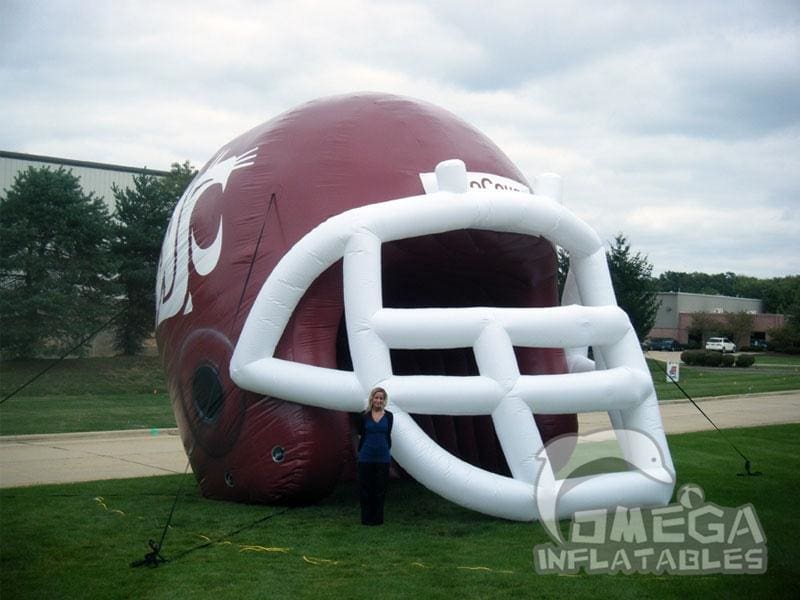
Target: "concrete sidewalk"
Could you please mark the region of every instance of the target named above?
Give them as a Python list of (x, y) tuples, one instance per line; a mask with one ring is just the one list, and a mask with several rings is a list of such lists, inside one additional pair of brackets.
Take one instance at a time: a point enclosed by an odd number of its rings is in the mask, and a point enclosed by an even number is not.
[[(800, 422), (800, 391), (717, 398), (695, 399), (698, 405), (714, 422), (721, 429), (740, 427), (748, 427), (786, 423)], [(679, 400), (660, 402), (660, 410), (666, 433), (671, 434), (698, 431), (712, 430), (713, 426), (690, 401)], [(581, 434), (601, 429), (605, 429), (611, 426), (606, 413), (587, 413), (579, 415), (579, 426)]]
[[(183, 473), (188, 462), (177, 429), (163, 430), (142, 430), (0, 437), (0, 487), (4, 488), (50, 483), (61, 483), (126, 478)], [(697, 401), (701, 407), (720, 428), (744, 427), (796, 422), (800, 422), (800, 392), (795, 392), (722, 398)], [(677, 433), (714, 429), (704, 416), (689, 402), (665, 402), (660, 406), (666, 433)], [(580, 432), (587, 433), (610, 427), (606, 413), (589, 413), (580, 416)]]
[(176, 428), (157, 430), (136, 430), (38, 435), (0, 436), (0, 488), (52, 483), (62, 483), (183, 473), (188, 461)]

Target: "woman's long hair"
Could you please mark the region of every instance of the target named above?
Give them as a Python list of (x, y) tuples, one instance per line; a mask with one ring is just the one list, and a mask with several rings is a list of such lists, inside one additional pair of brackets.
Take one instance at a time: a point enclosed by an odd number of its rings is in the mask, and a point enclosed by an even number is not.
[(380, 387), (376, 387), (371, 390), (369, 395), (368, 404), (366, 412), (368, 413), (372, 411), (373, 407), (373, 403), (374, 397), (376, 393), (382, 392), (384, 396), (384, 408), (388, 403), (389, 399), (388, 394), (384, 388)]

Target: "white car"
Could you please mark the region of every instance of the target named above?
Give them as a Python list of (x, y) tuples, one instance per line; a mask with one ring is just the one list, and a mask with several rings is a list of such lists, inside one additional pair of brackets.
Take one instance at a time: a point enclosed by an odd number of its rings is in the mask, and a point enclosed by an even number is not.
[(736, 352), (736, 346), (733, 342), (726, 338), (718, 337), (710, 337), (706, 343), (705, 348), (707, 350), (711, 350), (724, 352)]

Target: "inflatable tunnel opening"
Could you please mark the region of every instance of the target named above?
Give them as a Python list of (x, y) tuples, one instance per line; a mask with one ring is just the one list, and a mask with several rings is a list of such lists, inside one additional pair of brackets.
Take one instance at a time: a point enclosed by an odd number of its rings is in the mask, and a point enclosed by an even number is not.
[[(388, 308), (442, 308), (483, 306), (516, 308), (553, 306), (557, 304), (557, 263), (554, 246), (541, 237), (489, 231), (460, 230), (384, 243), (382, 249), (382, 269), (383, 305)], [(504, 475), (510, 474), (490, 416), (412, 415), (417, 424), (433, 439), (449, 452), (471, 464)], [(472, 348), (444, 349), (391, 349), (392, 368), (395, 375), (432, 375), (467, 376), (480, 374)], [(565, 373), (566, 368), (563, 350), (550, 348), (514, 348), (521, 374)], [(538, 415), (535, 420), (544, 440), (578, 430), (575, 415)], [(337, 341), (337, 362), (340, 369), (351, 369), (345, 326), (341, 324)]]

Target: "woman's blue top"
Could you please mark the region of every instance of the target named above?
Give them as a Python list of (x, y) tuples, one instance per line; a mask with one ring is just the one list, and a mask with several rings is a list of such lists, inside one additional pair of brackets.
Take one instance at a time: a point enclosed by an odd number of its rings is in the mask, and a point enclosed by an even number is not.
[(385, 413), (378, 422), (375, 422), (370, 415), (366, 415), (364, 419), (364, 429), (363, 438), (358, 455), (358, 461), (365, 463), (387, 463), (391, 462), (389, 439), (389, 419)]

